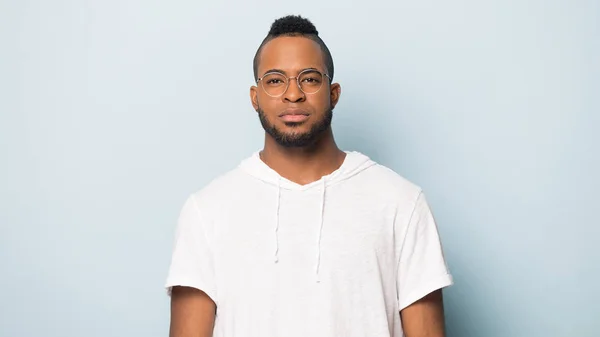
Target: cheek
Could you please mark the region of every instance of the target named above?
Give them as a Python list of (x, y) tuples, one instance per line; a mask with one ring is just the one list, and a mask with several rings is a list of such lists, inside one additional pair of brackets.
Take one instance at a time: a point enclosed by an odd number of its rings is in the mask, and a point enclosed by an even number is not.
[(328, 94), (326, 93), (318, 93), (314, 95), (311, 95), (314, 97), (310, 97), (310, 101), (307, 96), (307, 102), (314, 107), (317, 111), (321, 112), (324, 110), (328, 109), (330, 105), (330, 98)]
[(270, 97), (259, 100), (259, 108), (268, 119), (271, 120), (275, 118), (287, 107), (278, 100)]
[(279, 104), (278, 99), (269, 96), (263, 93), (257, 96), (257, 103), (261, 109), (265, 111), (266, 114), (268, 112), (277, 107), (278, 102)]

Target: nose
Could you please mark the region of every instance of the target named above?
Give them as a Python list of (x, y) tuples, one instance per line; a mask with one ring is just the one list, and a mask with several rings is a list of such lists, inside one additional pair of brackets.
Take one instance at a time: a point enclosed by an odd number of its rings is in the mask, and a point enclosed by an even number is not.
[(305, 96), (304, 92), (301, 91), (296, 78), (295, 77), (291, 77), (288, 81), (288, 87), (286, 91), (282, 96), (284, 102), (288, 102), (295, 103), (304, 101), (306, 97)]

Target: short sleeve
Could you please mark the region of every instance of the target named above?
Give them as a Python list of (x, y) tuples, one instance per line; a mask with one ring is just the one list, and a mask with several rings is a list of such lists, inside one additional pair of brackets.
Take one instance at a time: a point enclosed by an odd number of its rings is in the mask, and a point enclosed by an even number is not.
[(216, 302), (216, 286), (214, 270), (213, 255), (207, 238), (206, 227), (208, 223), (201, 213), (193, 195), (186, 201), (180, 213), (176, 230), (171, 262), (165, 287), (170, 297), (173, 286), (181, 286), (192, 287), (201, 290), (207, 294), (212, 300)]
[(453, 281), (446, 263), (438, 230), (435, 220), (423, 193), (421, 192), (418, 197), (408, 225), (397, 224), (399, 231), (404, 235), (397, 241), (401, 244), (398, 264), (397, 285), (398, 302), (399, 310), (402, 310), (433, 291), (452, 285)]

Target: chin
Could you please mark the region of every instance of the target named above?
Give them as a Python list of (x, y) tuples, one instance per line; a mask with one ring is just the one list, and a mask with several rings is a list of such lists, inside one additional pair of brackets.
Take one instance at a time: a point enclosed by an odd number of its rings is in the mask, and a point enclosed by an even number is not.
[(308, 131), (302, 130), (293, 130), (285, 129), (280, 131), (284, 131), (280, 133), (285, 136), (291, 138), (296, 138), (301, 137), (309, 133)]

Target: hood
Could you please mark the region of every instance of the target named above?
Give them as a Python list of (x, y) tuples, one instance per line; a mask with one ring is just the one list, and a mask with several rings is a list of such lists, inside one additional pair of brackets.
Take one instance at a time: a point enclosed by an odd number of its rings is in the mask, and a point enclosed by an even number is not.
[(283, 189), (294, 190), (303, 190), (313, 188), (325, 184), (326, 187), (350, 178), (368, 168), (377, 164), (364, 154), (357, 152), (352, 152), (346, 151), (346, 156), (341, 166), (329, 175), (324, 176), (319, 180), (305, 185), (301, 185), (282, 177), (275, 171), (265, 164), (260, 158), (259, 152), (255, 152), (251, 157), (245, 160), (240, 164), (240, 168), (252, 176), (266, 183), (276, 186)]
[(305, 185), (301, 185), (291, 181), (281, 176), (275, 171), (265, 164), (260, 158), (258, 150), (249, 158), (245, 160), (240, 164), (240, 168), (251, 176), (275, 187), (276, 199), (276, 203), (274, 209), (273, 227), (274, 263), (278, 263), (279, 240), (278, 239), (280, 199), (282, 190), (306, 190), (316, 188), (321, 189), (320, 208), (314, 211), (319, 213), (319, 223), (315, 224), (316, 230), (317, 250), (315, 260), (315, 271), (316, 281), (320, 283), (321, 241), (321, 235), (323, 228), (324, 213), (326, 212), (326, 190), (330, 186), (351, 178), (372, 166), (377, 164), (369, 158), (360, 152), (346, 152), (346, 156), (343, 163), (338, 169), (316, 181)]

